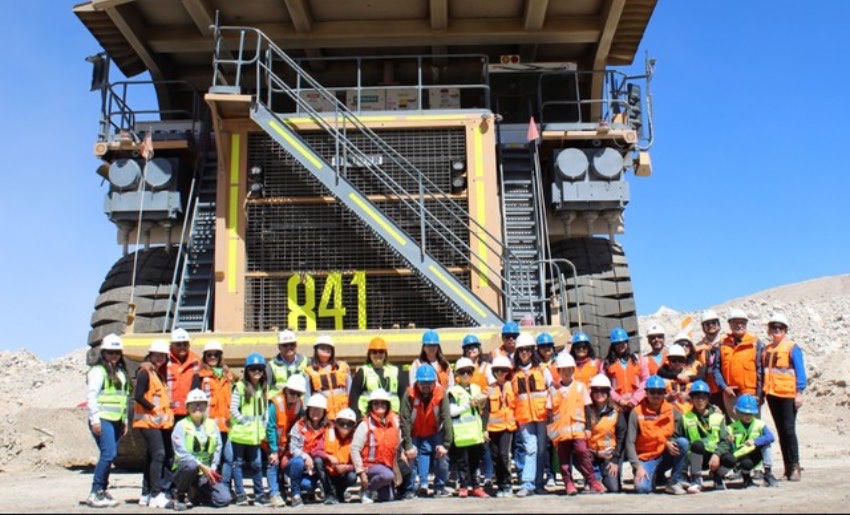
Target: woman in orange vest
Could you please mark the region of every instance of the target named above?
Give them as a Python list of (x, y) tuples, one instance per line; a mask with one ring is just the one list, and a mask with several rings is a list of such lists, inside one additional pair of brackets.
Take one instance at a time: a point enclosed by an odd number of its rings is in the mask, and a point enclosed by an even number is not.
[(558, 457), (567, 496), (578, 495), (578, 490), (573, 481), (571, 471), (573, 464), (583, 474), (593, 493), (605, 493), (605, 488), (597, 479), (594, 473), (587, 441), (590, 435), (590, 429), (585, 408), (592, 403), (586, 386), (573, 378), (575, 370), (575, 362), (571, 354), (561, 353), (555, 362), (560, 377), (551, 390), (553, 422), (547, 426), (547, 434), (557, 448)]
[(575, 379), (580, 382), (588, 386), (592, 378), (603, 372), (603, 368), (601, 360), (597, 359), (590, 338), (586, 333), (579, 331), (573, 335), (569, 351), (576, 363)]
[(359, 479), (361, 487), (360, 497), (363, 504), (372, 503), (375, 497), (379, 502), (391, 501), (395, 498), (393, 486), (397, 459), (406, 460), (406, 456), (399, 452), (402, 439), (400, 417), (390, 409), (390, 394), (381, 388), (370, 393), (367, 405), (367, 412), (355, 431), (351, 446), (351, 458), (355, 473)]
[(314, 346), (314, 355), (310, 363), (305, 370), (308, 377), (307, 392), (308, 399), (313, 393), (319, 393), (327, 398), (328, 411), (327, 415), (329, 420), (333, 420), (338, 412), (348, 406), (348, 400), (351, 387), (351, 376), (349, 366), (343, 361), (336, 361), (335, 356), (335, 347), (330, 336), (323, 335), (318, 337)]
[(785, 468), (784, 477), (791, 481), (800, 481), (801, 477), (798, 443), (796, 432), (796, 416), (803, 403), (802, 395), (807, 383), (807, 377), (803, 355), (800, 347), (786, 337), (789, 325), (787, 317), (780, 313), (775, 313), (769, 318), (768, 331), (772, 341), (765, 347), (763, 356), (764, 384), (764, 393), (777, 430)]
[(604, 364), (605, 373), (612, 382), (612, 388), (611, 395), (614, 402), (618, 405), (619, 409), (627, 415), (645, 397), (644, 384), (649, 376), (647, 360), (636, 353), (631, 352), (629, 348), (629, 335), (624, 329), (617, 327), (610, 333), (610, 345), (608, 354)]
[[(666, 380), (667, 388), (667, 400), (682, 413), (688, 413), (692, 407), (688, 399), (688, 393), (691, 383), (700, 380), (704, 380), (705, 371), (693, 352), (693, 345), (685, 335), (681, 335), (668, 351), (665, 364), (658, 371), (658, 375)], [(680, 343), (690, 343), (691, 350), (690, 354)]]
[(351, 457), (351, 447), (354, 427), (356, 423), (356, 416), (353, 410), (349, 408), (343, 408), (337, 415), (332, 425), (326, 428), (324, 438), (324, 445), (314, 450), (311, 454), (323, 488), (325, 505), (335, 505), (342, 499), (347, 488), (356, 484), (358, 480)]
[(134, 413), (132, 427), (140, 432), (146, 444), (146, 450), (142, 490), (139, 504), (156, 508), (165, 508), (169, 502), (162, 490), (164, 485), (162, 483), (166, 453), (166, 430), (173, 428), (174, 418), (165, 384), (167, 375), (166, 367), (169, 351), (169, 344), (164, 340), (153, 340), (144, 361), (152, 365), (152, 369), (140, 368), (137, 374), (134, 389)]
[(547, 370), (540, 365), (535, 339), (529, 333), (521, 333), (517, 340), (514, 361), (514, 375), (512, 379), (512, 386), (516, 396), (515, 418), (518, 425), (518, 439), (522, 450), (514, 457), (522, 485), (516, 496), (523, 497), (544, 492), (544, 473), (545, 465), (543, 457), (546, 451), (547, 440), (546, 432), (548, 392)]
[(216, 422), (220, 432), (222, 441), (224, 458), (221, 467), (222, 482), (229, 485), (232, 477), (232, 447), (228, 439), (230, 418), (230, 405), (233, 376), (228, 366), (224, 362), (222, 344), (215, 340), (209, 340), (204, 346), (200, 368), (198, 374), (199, 389), (205, 392), (209, 400), (208, 409), (208, 417)]
[(511, 381), (513, 366), (510, 359), (505, 356), (498, 356), (493, 359), (491, 370), (495, 379), (488, 391), (489, 410), (486, 429), (488, 433), (490, 453), (494, 458), (497, 490), (496, 497), (513, 497), (511, 486), (510, 463), (510, 455), (513, 436), (517, 428), (514, 413), (516, 406), (516, 401)]
[(439, 336), (437, 332), (433, 330), (427, 330), (423, 333), (422, 342), (422, 346), (419, 357), (411, 364), (409, 371), (409, 385), (415, 384), (417, 369), (424, 364), (430, 364), (437, 374), (438, 382), (444, 391), (454, 385), (454, 378), (450, 368), (450, 363), (445, 357), (441, 348)]
[(586, 415), (590, 428), (590, 436), (588, 444), (592, 457), (592, 463), (597, 480), (600, 480), (608, 492), (618, 493), (621, 487), (620, 474), (620, 467), (622, 463), (627, 425), (627, 418), (618, 412), (617, 406), (611, 401), (611, 382), (605, 374), (599, 374), (590, 380), (590, 392), (592, 404), (586, 408)]
[(298, 507), (303, 506), (302, 491), (312, 493), (318, 485), (320, 477), (317, 470), (322, 463), (316, 463), (312, 454), (324, 446), (325, 429), (330, 425), (327, 416), (327, 398), (320, 394), (313, 394), (307, 401), (305, 414), (292, 427), (289, 433), (289, 451), (290, 457), (286, 472), (289, 476), (292, 496), (292, 507)]
[(268, 417), (266, 429), (266, 442), (268, 446), (268, 457), (267, 480), (269, 487), (270, 506), (275, 507), (285, 507), (285, 502), (280, 494), (280, 476), (282, 472), (287, 473), (289, 460), (289, 434), (293, 426), (303, 415), (303, 403), (301, 399), (306, 390), (306, 378), (300, 374), (294, 374), (289, 376), (281, 391), (274, 395), (269, 403)]

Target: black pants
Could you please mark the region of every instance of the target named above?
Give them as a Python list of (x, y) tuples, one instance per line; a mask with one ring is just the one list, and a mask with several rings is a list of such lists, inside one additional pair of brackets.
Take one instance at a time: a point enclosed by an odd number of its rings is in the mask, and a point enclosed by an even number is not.
[(491, 455), (494, 463), (496, 475), (496, 484), (501, 488), (509, 488), (511, 484), (510, 466), (511, 464), (511, 445), (513, 436), (513, 432), (504, 431), (499, 432), (489, 432)]
[(477, 471), (480, 465), (484, 447), (484, 443), (470, 446), (458, 448), (453, 445), (450, 450), (450, 456), (452, 461), (457, 464), (458, 474), (458, 488), (462, 487), (470, 489), (478, 488), (479, 486)]
[(755, 466), (759, 464), (762, 460), (762, 456), (763, 446), (757, 447), (749, 453), (738, 457), (736, 460), (737, 465), (741, 470), (743, 472), (749, 474)]
[(780, 445), (784, 464), (786, 469), (790, 469), (792, 465), (799, 464), (799, 454), (798, 441), (796, 433), (796, 420), (797, 410), (794, 398), (783, 398), (767, 395), (766, 400), (777, 430)]
[[(158, 495), (163, 489), (163, 476), (166, 453), (166, 431), (158, 429), (137, 429), (140, 433), (145, 441), (146, 445), (146, 451), (143, 478), (142, 492), (154, 496)], [(171, 431), (168, 431), (170, 437)]]
[[(689, 454), (691, 470), (691, 474), (695, 476), (699, 475), (700, 471), (708, 469), (708, 463), (714, 452), (706, 450), (705, 444), (701, 439), (690, 443)], [(736, 464), (736, 460), (734, 456), (730, 451), (720, 455), (720, 467), (729, 469), (734, 468)]]
[(331, 475), (324, 466), (319, 474), (321, 480), (323, 491), (326, 497), (330, 496), (334, 496), (339, 500), (343, 499), (345, 491), (348, 487), (353, 486), (358, 483), (358, 479), (356, 475), (353, 471), (338, 475)]
[(187, 462), (180, 463), (173, 477), (177, 496), (179, 497), (189, 494), (191, 488), (195, 487), (201, 503), (208, 506), (217, 507), (225, 507), (233, 501), (228, 486), (223, 483), (219, 483), (215, 485), (210, 484), (205, 476), (199, 475), (199, 466), (194, 463)]

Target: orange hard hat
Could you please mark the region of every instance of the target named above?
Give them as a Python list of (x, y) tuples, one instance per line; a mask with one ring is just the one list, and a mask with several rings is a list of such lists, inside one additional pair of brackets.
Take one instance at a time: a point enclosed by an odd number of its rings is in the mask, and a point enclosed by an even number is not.
[(370, 340), (368, 347), (368, 351), (378, 350), (379, 351), (387, 351), (388, 347), (386, 342), (383, 338), (379, 337), (375, 337)]

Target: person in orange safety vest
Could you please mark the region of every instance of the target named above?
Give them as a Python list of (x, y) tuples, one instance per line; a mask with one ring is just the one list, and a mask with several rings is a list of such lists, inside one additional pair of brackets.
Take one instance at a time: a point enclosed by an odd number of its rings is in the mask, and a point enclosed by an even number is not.
[(723, 393), (724, 406), (727, 417), (738, 419), (733, 406), (737, 401), (738, 396), (745, 394), (753, 395), (757, 400), (763, 400), (763, 362), (762, 358), (763, 350), (763, 344), (755, 335), (747, 331), (747, 326), (749, 319), (746, 313), (740, 309), (730, 309), (728, 317), (730, 332), (722, 337), (721, 342), (715, 352), (716, 356), (712, 372), (717, 386)]
[(627, 417), (621, 414), (611, 399), (611, 381), (605, 374), (599, 374), (590, 380), (590, 392), (592, 404), (587, 407), (586, 417), (591, 428), (588, 446), (592, 456), (592, 462), (596, 478), (602, 482), (608, 492), (618, 493), (621, 488), (621, 480), (620, 467), (624, 453), (627, 422)]
[(327, 414), (328, 420), (334, 420), (338, 411), (348, 407), (349, 397), (351, 386), (351, 375), (349, 367), (344, 361), (337, 361), (335, 357), (335, 346), (330, 336), (324, 335), (318, 337), (314, 345), (314, 356), (305, 370), (308, 379), (306, 397), (308, 398), (314, 393), (320, 393), (328, 399), (328, 410)]
[(338, 412), (336, 417), (331, 426), (326, 428), (324, 438), (324, 445), (316, 449), (311, 453), (323, 487), (325, 505), (335, 505), (342, 499), (347, 488), (358, 483), (358, 478), (354, 471), (351, 454), (351, 445), (357, 416), (351, 408), (344, 408)]
[(269, 403), (268, 417), (266, 429), (266, 444), (268, 448), (268, 457), (267, 480), (269, 487), (269, 504), (273, 507), (282, 507), (286, 504), (281, 495), (280, 488), (281, 473), (288, 468), (290, 454), (289, 449), (289, 434), (296, 421), (302, 418), (304, 409), (302, 397), (306, 391), (306, 378), (300, 374), (294, 374), (289, 376), (282, 390), (273, 396)]
[(361, 488), (360, 497), (362, 503), (368, 504), (376, 500), (383, 502), (392, 500), (396, 497), (393, 486), (398, 459), (407, 460), (406, 454), (399, 452), (402, 440), (400, 417), (390, 409), (390, 393), (382, 389), (371, 391), (367, 404), (367, 411), (355, 431), (351, 446), (351, 456), (355, 474), (359, 477)]

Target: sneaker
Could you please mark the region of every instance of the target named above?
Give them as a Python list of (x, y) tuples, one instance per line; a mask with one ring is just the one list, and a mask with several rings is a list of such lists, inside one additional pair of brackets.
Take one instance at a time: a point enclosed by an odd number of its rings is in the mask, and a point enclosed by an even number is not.
[(337, 498), (333, 495), (326, 495), (323, 501), (324, 506), (325, 505), (334, 505), (338, 504), (338, 502)]
[(242, 494), (240, 495), (236, 495), (235, 500), (235, 504), (238, 506), (249, 506), (250, 503), (246, 494)]
[(264, 495), (256, 496), (254, 499), (254, 505), (261, 505), (261, 506), (270, 504), (270, 499), (267, 495), (263, 494)]
[(505, 498), (511, 498), (515, 497), (515, 495), (512, 490), (511, 486), (508, 486), (500, 488), (499, 492), (499, 496)]
[(350, 491), (348, 490), (346, 490), (343, 495), (343, 497), (342, 501), (345, 503), (350, 503), (352, 499), (352, 495)]
[(525, 488), (521, 488), (515, 495), (516, 495), (516, 497), (522, 498), (529, 497), (534, 495), (533, 491), (529, 490)]
[(566, 495), (570, 496), (574, 496), (578, 494), (578, 490), (575, 484), (571, 482), (569, 482), (565, 484), (565, 489)]
[(596, 494), (601, 494), (607, 491), (606, 487), (600, 482), (596, 480), (592, 480), (589, 484), (590, 484), (590, 492)]
[(451, 494), (447, 491), (445, 487), (441, 486), (435, 488), (434, 496), (438, 498), (445, 498), (450, 496)]
[(724, 480), (718, 473), (713, 474), (714, 490), (718, 491), (722, 491), (727, 490)]
[(281, 495), (277, 494), (270, 496), (268, 504), (272, 507), (284, 507), (286, 504), (284, 500)]
[(550, 477), (547, 481), (544, 487), (547, 490), (554, 490), (556, 487), (555, 479)]
[(468, 489), (463, 487), (462, 487), (458, 489), (458, 497), (461, 498), (467, 498), (468, 496)]
[(686, 490), (688, 494), (696, 494), (701, 492), (703, 488), (702, 480), (698, 479), (691, 482), (691, 483)]
[(472, 497), (484, 498), (488, 498), (490, 497), (488, 493), (482, 488), (480, 487), (476, 487), (478, 488), (474, 488), (471, 492)]
[(370, 504), (374, 503), (374, 501), (369, 493), (370, 492), (362, 492), (360, 497), (362, 505), (363, 504)]
[(674, 482), (668, 484), (665, 489), (665, 492), (672, 495), (683, 495), (687, 493), (687, 492), (679, 482)]
[(417, 496), (415, 491), (409, 490), (405, 491), (402, 497), (403, 500), (411, 500), (416, 499)]
[(763, 478), (765, 487), (776, 487), (779, 485), (779, 481), (772, 474), (770, 470), (766, 470)]
[(113, 507), (117, 505), (117, 503), (115, 504), (104, 496), (102, 492), (92, 492), (86, 500), (86, 504), (91, 507), (100, 508)]
[(426, 498), (430, 497), (430, 494), (427, 488), (428, 487), (421, 487), (416, 491), (416, 496), (419, 498)]
[(168, 506), (169, 500), (164, 493), (160, 492), (159, 494), (149, 499), (149, 503), (148, 506), (154, 508), (163, 509)]
[(303, 506), (304, 504), (302, 497), (299, 495), (295, 495), (294, 497), (293, 495), (291, 502), (291, 506), (294, 508)]
[(138, 505), (141, 506), (149, 506), (149, 504), (151, 497), (149, 494), (141, 494), (138, 501)]

